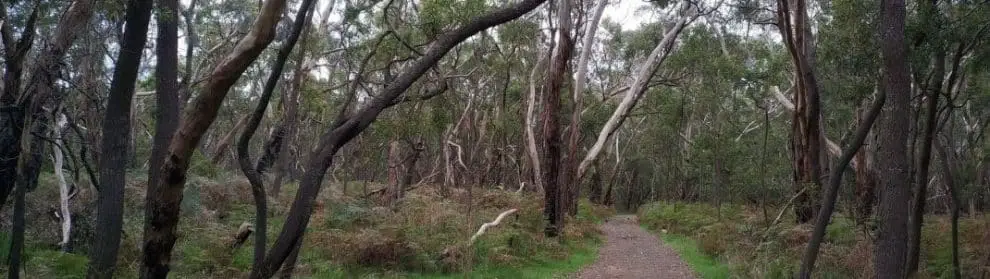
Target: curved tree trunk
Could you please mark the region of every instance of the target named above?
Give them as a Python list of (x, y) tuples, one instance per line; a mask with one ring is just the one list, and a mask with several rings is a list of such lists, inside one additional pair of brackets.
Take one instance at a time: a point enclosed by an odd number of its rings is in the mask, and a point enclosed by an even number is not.
[(237, 157), (240, 168), (249, 181), (255, 204), (255, 224), (254, 258), (250, 276), (254, 277), (266, 271), (262, 271), (266, 249), (267, 233), (267, 198), (261, 173), (254, 169), (250, 157), (249, 147), (251, 139), (259, 126), (267, 108), (276, 86), (282, 75), (283, 68), (289, 57), (309, 19), (308, 15), (314, 5), (314, 0), (304, 0), (297, 13), (289, 37), (279, 50), (277, 56), (258, 102), (237, 142)]
[(276, 26), (286, 3), (286, 0), (267, 0), (264, 4), (259, 15), (250, 31), (242, 38), (234, 48), (214, 69), (204, 82), (196, 99), (188, 106), (175, 135), (170, 142), (164, 161), (159, 174), (163, 179), (157, 183), (148, 185), (146, 196), (143, 254), (141, 269), (141, 278), (166, 278), (169, 271), (171, 253), (176, 240), (176, 228), (178, 221), (182, 194), (191, 157), (203, 135), (215, 119), (223, 100), (232, 86), (274, 38)]
[(810, 279), (817, 258), (820, 245), (824, 239), (826, 228), (830, 221), (838, 195), (839, 188), (846, 168), (862, 145), (869, 133), (886, 100), (885, 94), (881, 91), (874, 101), (866, 117), (860, 124), (851, 143), (844, 151), (829, 174), (829, 184), (822, 201), (822, 207), (816, 218), (816, 223), (810, 240), (802, 261), (800, 278), (805, 279)]
[[(342, 115), (329, 130), (321, 136), (316, 148), (306, 163), (306, 172), (300, 181), (300, 185), (281, 232), (266, 257), (264, 270), (271, 271), (282, 265), (288, 255), (301, 240), (313, 208), (315, 199), (320, 191), (323, 178), (332, 161), (334, 155), (341, 147), (368, 127), (384, 109), (399, 103), (395, 100), (402, 95), (411, 85), (437, 63), (450, 50), (468, 38), (484, 30), (520, 17), (534, 9), (547, 0), (527, 0), (493, 11), (464, 23), (459, 27), (439, 35), (427, 48), (419, 58), (411, 62), (365, 107), (348, 115)], [(269, 273), (258, 277), (267, 278), (273, 274)]]

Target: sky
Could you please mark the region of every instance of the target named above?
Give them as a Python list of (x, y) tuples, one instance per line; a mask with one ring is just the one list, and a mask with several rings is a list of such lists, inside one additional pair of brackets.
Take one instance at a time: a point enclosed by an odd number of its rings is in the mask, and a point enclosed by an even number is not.
[(648, 15), (644, 13), (637, 13), (637, 10), (641, 7), (648, 5), (644, 0), (619, 0), (617, 1), (613, 1), (605, 9), (603, 17), (606, 18), (610, 18), (612, 21), (620, 23), (623, 30), (630, 30), (638, 28), (640, 24), (647, 20)]

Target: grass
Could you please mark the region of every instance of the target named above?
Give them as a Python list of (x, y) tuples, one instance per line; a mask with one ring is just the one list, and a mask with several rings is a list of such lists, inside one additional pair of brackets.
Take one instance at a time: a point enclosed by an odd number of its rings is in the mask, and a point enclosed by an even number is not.
[(672, 248), (680, 255), (681, 259), (688, 263), (698, 276), (708, 279), (717, 279), (730, 278), (730, 272), (729, 267), (719, 262), (711, 256), (703, 253), (700, 249), (696, 241), (685, 236), (670, 234), (661, 234), (661, 239)]
[[(362, 194), (364, 183), (347, 183), (349, 194), (343, 194), (343, 185), (327, 185), (316, 204), (294, 274), (298, 278), (549, 278), (570, 273), (595, 260), (601, 241), (597, 225), (613, 211), (582, 202), (578, 215), (566, 221), (568, 225), (559, 238), (543, 237), (542, 198), (537, 195), (476, 187), (470, 199), (464, 189), (453, 189), (446, 195), (441, 195), (436, 187), (422, 186), (410, 192), (393, 208), (382, 207), (376, 197), (365, 198)], [(211, 173), (211, 177), (191, 177), (185, 191), (177, 241), (172, 258), (172, 276), (179, 278), (234, 278), (247, 276), (253, 257), (253, 237), (236, 249), (231, 247), (233, 235), (242, 222), (254, 222), (254, 209), (247, 183), (237, 177)], [(40, 187), (29, 198), (27, 220), (36, 220), (29, 226), (26, 256), (26, 278), (76, 278), (84, 275), (88, 267), (85, 244), (98, 235), (92, 227), (91, 208), (95, 195), (84, 190), (74, 201), (73, 213), (82, 217), (74, 220), (77, 248), (74, 253), (62, 253), (52, 244), (58, 241), (59, 223), (47, 219), (47, 204), (58, 192), (52, 187)], [(125, 188), (124, 236), (122, 240), (116, 274), (117, 278), (136, 278), (139, 264), (143, 214), (143, 183), (135, 181)], [(283, 195), (269, 205), (269, 241), (273, 241), (280, 230), (297, 186), (290, 184), (283, 187)], [(490, 221), (501, 212), (510, 208), (520, 209), (498, 226), (490, 229), (470, 247), (465, 242), (482, 223)], [(368, 188), (377, 189), (381, 184), (370, 184)], [(0, 266), (0, 273), (5, 273), (5, 266)]]
[[(689, 265), (703, 278), (793, 278), (800, 264), (800, 260), (811, 234), (812, 224), (793, 224), (793, 217), (785, 216), (780, 223), (768, 228), (759, 210), (739, 205), (725, 205), (720, 211), (708, 204), (666, 203), (659, 202), (641, 207), (638, 214), (642, 226), (653, 231), (667, 231), (661, 235), (663, 240), (674, 248)], [(815, 272), (815, 278), (872, 278), (872, 240), (876, 233), (840, 213), (835, 215), (828, 227), (825, 240), (821, 246)], [(950, 227), (947, 215), (926, 215), (922, 236), (921, 263), (918, 278), (951, 278), (951, 269)], [(964, 278), (977, 277), (981, 268), (987, 268), (983, 261), (990, 252), (990, 219), (970, 216), (960, 219), (960, 252)]]

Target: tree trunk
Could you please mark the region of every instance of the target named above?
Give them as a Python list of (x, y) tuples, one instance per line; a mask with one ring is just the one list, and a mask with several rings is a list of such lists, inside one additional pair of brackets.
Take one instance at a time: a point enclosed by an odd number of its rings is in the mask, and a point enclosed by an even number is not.
[(592, 163), (596, 160), (608, 141), (623, 123), (645, 92), (650, 81), (662, 64), (672, 51), (677, 37), (684, 28), (698, 16), (696, 9), (690, 1), (683, 1), (684, 15), (668, 30), (664, 34), (663, 38), (639, 67), (634, 78), (621, 102), (605, 124), (599, 134), (594, 144), (581, 162), (576, 175), (575, 183), (579, 183)]
[[(539, 74), (547, 62), (549, 55), (540, 53), (537, 61), (530, 73), (529, 82), (529, 92), (528, 96), (524, 127), (524, 131), (526, 135), (526, 148), (531, 166), (533, 183), (539, 191), (543, 191), (542, 165), (539, 155), (540, 146), (537, 143), (536, 135), (534, 129), (536, 118), (535, 114), (538, 92), (537, 80), (542, 81)], [(548, 48), (547, 51), (550, 52), (554, 48)]]
[(99, 174), (101, 187), (97, 202), (97, 226), (103, 233), (94, 243), (90, 259), (89, 278), (113, 278), (122, 229), (125, 176), (128, 156), (127, 147), (131, 124), (130, 113), (135, 84), (142, 56), (142, 51), (146, 42), (153, 0), (135, 0), (128, 3), (125, 17), (126, 25), (112, 79), (107, 107), (102, 125), (102, 133)]
[[(308, 15), (312, 9), (314, 0), (304, 0), (298, 10), (288, 39), (281, 47), (264, 86), (263, 91), (256, 106), (237, 142), (237, 159), (240, 169), (248, 179), (255, 205), (255, 213), (256, 229), (254, 247), (254, 258), (250, 277), (254, 277), (268, 271), (262, 271), (266, 249), (267, 233), (267, 197), (263, 183), (263, 179), (260, 172), (253, 168), (249, 150), (251, 140), (261, 122), (277, 84), (281, 78), (284, 67), (303, 30), (308, 22)], [(249, 118), (245, 117), (241, 122)]]
[[(959, 237), (958, 222), (960, 210), (960, 201), (955, 179), (957, 175), (949, 154), (946, 150), (945, 144), (942, 144), (942, 139), (935, 142), (937, 154), (940, 156), (942, 175), (945, 183), (950, 192), (951, 200), (951, 244), (952, 256), (953, 278), (957, 279), (961, 278), (961, 272), (959, 254)], [(986, 274), (986, 271), (982, 271), (981, 278)]]
[[(468, 38), (490, 27), (499, 25), (522, 16), (542, 4), (546, 0), (526, 0), (493, 11), (464, 23), (459, 27), (439, 35), (426, 49), (421, 56), (405, 66), (401, 72), (384, 87), (366, 106), (348, 115), (341, 115), (329, 130), (321, 136), (316, 148), (306, 163), (306, 171), (301, 178), (295, 200), (290, 208), (282, 230), (266, 257), (264, 270), (274, 270), (282, 264), (293, 248), (298, 245), (308, 224), (315, 200), (321, 189), (322, 180), (333, 159), (334, 154), (345, 144), (371, 125), (378, 115), (387, 108), (399, 103), (395, 100), (402, 95), (411, 85), (437, 63), (450, 50)], [(263, 278), (271, 277), (271, 273), (259, 277)]]
[[(875, 170), (873, 169), (874, 165), (874, 153), (876, 148), (875, 141), (875, 132), (871, 132), (863, 143), (864, 147), (859, 149), (855, 157), (853, 166), (855, 174), (855, 198), (856, 216), (860, 223), (864, 224), (871, 218), (876, 199), (875, 189), (876, 185)], [(866, 117), (865, 110), (858, 110), (856, 119), (861, 123)]]
[(547, 237), (556, 237), (563, 229), (563, 216), (566, 197), (564, 197), (566, 185), (561, 185), (562, 151), (562, 145), (560, 129), (560, 95), (567, 78), (567, 69), (573, 48), (573, 43), (570, 33), (572, 28), (571, 17), (571, 0), (557, 0), (557, 9), (558, 23), (557, 34), (558, 42), (553, 54), (547, 73), (548, 82), (543, 95), (543, 110), (541, 114), (543, 133), (543, 148), (540, 160), (542, 164), (542, 175), (544, 191), (544, 214), (548, 221), (545, 231)]
[(285, 4), (286, 0), (267, 0), (264, 4), (258, 17), (250, 30), (204, 81), (197, 98), (187, 108), (175, 136), (171, 141), (159, 174), (163, 179), (158, 183), (148, 185), (147, 193), (142, 264), (141, 271), (141, 278), (165, 278), (169, 271), (171, 253), (176, 239), (176, 226), (178, 222), (182, 194), (191, 157), (203, 135), (215, 119), (223, 100), (232, 86), (274, 38), (276, 26)]
[(602, 0), (595, 6), (593, 14), (587, 24), (582, 43), (582, 47), (579, 59), (576, 65), (576, 76), (574, 81), (573, 98), (573, 103), (570, 127), (570, 134), (568, 137), (568, 152), (563, 167), (562, 185), (567, 185), (571, 188), (567, 192), (569, 204), (566, 206), (568, 210), (567, 213), (571, 216), (577, 216), (578, 202), (580, 197), (581, 181), (575, 177), (579, 166), (578, 153), (580, 142), (580, 128), (582, 108), (582, 97), (585, 88), (587, 71), (587, 65), (590, 59), (595, 36), (603, 12), (608, 3), (608, 0)]
[(815, 217), (817, 208), (816, 198), (821, 189), (821, 166), (822, 140), (820, 102), (818, 86), (813, 67), (814, 61), (814, 46), (810, 32), (810, 28), (807, 24), (808, 18), (805, 0), (778, 0), (778, 27), (790, 53), (795, 69), (796, 78), (794, 100), (794, 112), (792, 122), (791, 147), (793, 156), (795, 192), (800, 193), (795, 200), (794, 207), (797, 223), (804, 223), (810, 222)]
[(178, 126), (180, 105), (180, 100), (178, 95), (179, 87), (177, 83), (178, 73), (178, 21), (173, 15), (178, 12), (178, 0), (160, 0), (160, 6), (161, 12), (157, 14), (158, 25), (156, 44), (156, 56), (157, 60), (156, 67), (156, 97), (155, 134), (152, 140), (151, 154), (149, 160), (148, 179), (148, 186), (160, 183), (162, 179), (160, 170), (163, 164), (168, 145)]
[(219, 142), (218, 142), (212, 157), (211, 158), (211, 163), (214, 165), (218, 165), (222, 162), (226, 155), (230, 145), (233, 141), (234, 137), (239, 134), (238, 132), (243, 128), (249, 118), (250, 115), (244, 115), (238, 119), (238, 120), (228, 133), (223, 136)]
[(881, 196), (878, 214), (880, 223), (874, 251), (874, 262), (875, 274), (881, 278), (901, 278), (905, 274), (903, 268), (906, 257), (908, 206), (910, 199), (906, 140), (910, 124), (910, 80), (906, 58), (906, 47), (904, 39), (905, 21), (905, 2), (901, 0), (884, 0), (881, 10), (879, 30), (883, 68), (881, 81), (882, 89), (887, 96), (887, 102), (878, 135), (877, 165), (880, 176)]
[(72, 225), (71, 211), (69, 207), (70, 192), (70, 188), (65, 179), (63, 166), (64, 158), (62, 150), (64, 133), (67, 122), (65, 115), (59, 112), (54, 135), (54, 142), (52, 147), (53, 155), (53, 171), (58, 181), (59, 187), (59, 199), (62, 233), (59, 245), (64, 253), (71, 252), (70, 242)]
[(399, 198), (401, 184), (399, 180), (400, 173), (403, 161), (399, 146), (399, 142), (393, 139), (389, 144), (387, 159), (386, 163), (387, 165), (387, 175), (388, 185), (382, 196), (381, 204), (393, 208), (397, 199)]
[(921, 230), (923, 225), (925, 208), (926, 204), (930, 162), (931, 158), (931, 151), (937, 124), (937, 118), (939, 111), (938, 104), (945, 68), (945, 53), (937, 50), (933, 62), (932, 80), (927, 86), (925, 130), (923, 136), (923, 140), (920, 144), (920, 152), (918, 156), (916, 178), (914, 182), (914, 189), (913, 210), (909, 220), (906, 272), (906, 277), (912, 277), (917, 271), (920, 252)]
[(824, 239), (827, 225), (828, 225), (834, 209), (843, 175), (846, 168), (862, 145), (869, 133), (874, 123), (882, 108), (886, 98), (882, 90), (874, 101), (869, 111), (857, 129), (854, 137), (849, 146), (845, 149), (829, 175), (829, 184), (822, 201), (822, 207), (816, 219), (815, 227), (802, 261), (800, 278), (805, 279), (810, 279), (817, 258), (820, 245)]
[(596, 204), (601, 204), (602, 193), (604, 186), (602, 176), (601, 162), (596, 162), (594, 165), (594, 173), (592, 173), (591, 180), (590, 190), (588, 195), (588, 199), (591, 203)]

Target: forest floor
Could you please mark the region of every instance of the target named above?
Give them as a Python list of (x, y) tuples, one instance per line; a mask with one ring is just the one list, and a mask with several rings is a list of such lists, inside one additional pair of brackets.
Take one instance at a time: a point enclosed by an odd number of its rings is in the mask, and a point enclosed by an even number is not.
[(578, 274), (578, 278), (695, 278), (691, 269), (678, 255), (674, 250), (664, 244), (656, 237), (639, 226), (636, 215), (616, 215), (600, 226), (605, 235), (605, 244), (599, 251), (600, 255), (596, 262), (586, 267)]

